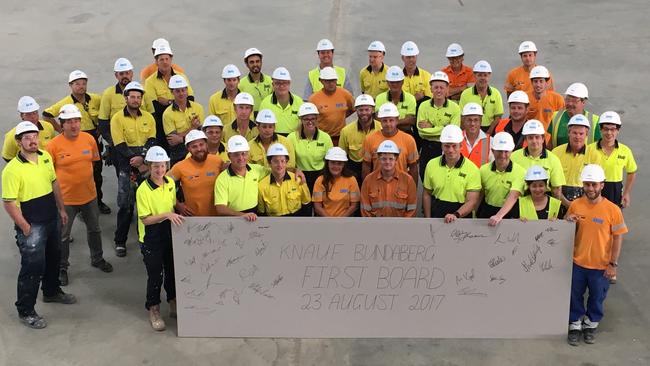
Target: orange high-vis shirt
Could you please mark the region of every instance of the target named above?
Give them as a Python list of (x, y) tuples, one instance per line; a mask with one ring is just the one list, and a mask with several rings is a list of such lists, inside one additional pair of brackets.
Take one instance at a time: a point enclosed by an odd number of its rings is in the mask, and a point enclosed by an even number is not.
[(365, 217), (414, 217), (416, 212), (417, 202), (417, 188), (412, 178), (409, 174), (399, 170), (396, 170), (394, 175), (388, 182), (382, 177), (381, 170), (377, 170), (368, 175), (362, 184), (361, 193), (361, 215)]
[(441, 70), (446, 73), (449, 79), (449, 88), (458, 87), (465, 87), (469, 84), (472, 84), (476, 82), (474, 74), (472, 70), (469, 66), (463, 64), (461, 69), (458, 73), (454, 73), (452, 69), (451, 64)]
[(355, 176), (348, 177), (340, 176), (334, 179), (328, 192), (323, 182), (323, 177), (322, 175), (317, 178), (314, 185), (312, 197), (312, 202), (322, 202), (323, 208), (330, 217), (342, 217), (351, 206), (360, 201), (360, 190)]
[(206, 160), (200, 163), (189, 157), (175, 164), (171, 169), (169, 175), (175, 180), (180, 181), (185, 201), (186, 206), (192, 211), (195, 216), (217, 216), (216, 208), (214, 204), (214, 190), (215, 182), (222, 169), (223, 162), (218, 155), (208, 154)]
[(574, 244), (573, 262), (583, 268), (605, 270), (611, 260), (612, 240), (612, 235), (621, 235), (628, 232), (622, 213), (619, 207), (606, 199), (602, 199), (599, 203), (595, 204), (590, 203), (587, 197), (583, 196), (571, 202), (567, 215), (573, 214), (578, 216), (577, 227)]
[(63, 200), (65, 205), (83, 205), (95, 199), (97, 195), (93, 177), (93, 162), (100, 160), (98, 149), (97, 145), (93, 136), (85, 132), (80, 132), (78, 137), (73, 140), (67, 138), (62, 134), (57, 136), (51, 140), (47, 146), (48, 151), (52, 157)]
[[(158, 68), (156, 63), (152, 63), (141, 70), (140, 74), (140, 78), (142, 83), (150, 76), (158, 71)], [(185, 74), (185, 72), (183, 68), (176, 64), (172, 64), (172, 68), (173, 68), (175, 72)]]
[[(521, 90), (527, 93), (533, 91), (532, 84), (530, 78), (530, 71), (526, 71), (522, 65), (511, 69), (506, 78), (504, 89), (508, 95), (510, 93), (517, 90)], [(553, 80), (552, 76), (548, 79), (547, 90), (554, 90), (554, 84)]]
[(340, 131), (346, 124), (345, 120), (347, 116), (348, 112), (354, 112), (354, 99), (351, 93), (343, 88), (337, 87), (333, 95), (326, 95), (323, 89), (311, 95), (308, 101), (316, 105), (319, 112), (318, 119), (318, 128), (322, 130), (332, 137), (336, 137), (340, 136)]
[(380, 144), (385, 140), (391, 140), (396, 144), (400, 151), (400, 152), (397, 162), (397, 169), (408, 173), (408, 166), (416, 163), (419, 159), (416, 142), (412, 136), (402, 131), (398, 130), (394, 136), (390, 137), (385, 137), (381, 130), (369, 134), (365, 139), (362, 146), (363, 161), (372, 164), (372, 170), (376, 170), (380, 169), (380, 165), (378, 162), (378, 155), (376, 151)]
[(529, 104), (527, 116), (527, 119), (536, 119), (542, 122), (546, 131), (552, 119), (553, 113), (561, 109), (564, 109), (565, 105), (564, 98), (558, 93), (551, 90), (547, 90), (544, 96), (540, 100), (536, 99), (533, 91), (527, 92), (529, 99)]

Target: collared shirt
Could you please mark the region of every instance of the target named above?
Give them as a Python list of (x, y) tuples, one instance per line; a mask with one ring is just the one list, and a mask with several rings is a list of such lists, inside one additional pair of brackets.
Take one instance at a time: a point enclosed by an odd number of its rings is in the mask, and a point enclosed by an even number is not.
[(412, 76), (407, 75), (406, 67), (402, 69), (405, 76), (404, 82), (402, 87), (403, 91), (415, 95), (418, 93), (423, 93), (425, 96), (432, 97), (432, 94), (429, 82), (431, 75), (428, 71), (416, 66), (415, 70)]
[(52, 187), (52, 183), (57, 179), (51, 156), (47, 151), (38, 150), (36, 163), (26, 159), (20, 152), (2, 169), (2, 200), (7, 201), (14, 201), (20, 209), (23, 216), (29, 223), (47, 223), (57, 220), (58, 212)]
[(289, 101), (285, 108), (278, 101), (276, 95), (273, 93), (263, 100), (260, 105), (260, 110), (269, 109), (274, 113), (277, 121), (275, 131), (282, 134), (288, 134), (296, 130), (300, 124), (300, 120), (298, 116), (298, 111), (303, 102), (302, 98), (293, 93), (289, 93)]
[[(417, 103), (415, 97), (411, 94), (407, 92), (402, 91), (398, 100), (397, 103), (391, 101), (396, 105), (399, 112), (399, 118), (402, 119), (409, 115), (415, 117), (416, 113)], [(390, 91), (380, 93), (375, 100), (375, 112), (378, 112), (380, 107), (388, 101)]]
[(237, 175), (231, 165), (219, 175), (215, 183), (214, 190), (214, 205), (225, 205), (235, 211), (243, 212), (257, 207), (258, 201), (258, 185), (262, 178), (269, 174), (270, 170), (262, 166), (255, 164), (247, 164), (246, 168), (247, 170), (245, 176)]
[(374, 72), (370, 65), (361, 69), (359, 75), (360, 84), (361, 92), (364, 94), (369, 94), (374, 98), (381, 93), (388, 90), (388, 86), (385, 78), (388, 67), (383, 63), (378, 72)]
[(373, 124), (369, 130), (365, 131), (360, 128), (358, 121), (353, 122), (345, 126), (341, 131), (339, 145), (346, 153), (349, 159), (356, 162), (361, 162), (363, 159), (363, 143), (366, 137), (376, 131), (381, 131), (381, 124), (378, 120), (373, 120)]
[(411, 176), (407, 173), (396, 169), (393, 177), (386, 181), (382, 176), (380, 169), (369, 174), (364, 181), (361, 188), (361, 215), (365, 217), (414, 217), (416, 213), (417, 201), (417, 188)]
[[(321, 90), (323, 86), (319, 79), (320, 75), (320, 68), (319, 66), (309, 71), (304, 93), (303, 95), (304, 99), (308, 99), (312, 94)], [(333, 67), (337, 74), (337, 86), (344, 88), (354, 95), (352, 87), (350, 83), (350, 79), (346, 77), (346, 69), (340, 66), (334, 65)]]
[(281, 216), (290, 215), (300, 210), (302, 206), (307, 204), (312, 200), (306, 182), (298, 184), (294, 174), (290, 172), (286, 172), (281, 182), (277, 182), (272, 174), (270, 174), (262, 179), (259, 184), (258, 203), (258, 212), (270, 216)]
[(424, 188), (431, 192), (433, 197), (439, 200), (450, 202), (464, 203), (465, 201), (467, 192), (477, 192), (481, 190), (481, 178), (479, 169), (470, 161), (462, 156), (460, 158), (452, 168), (448, 167), (446, 161), (444, 154), (429, 161), (425, 169), (423, 184)]
[(176, 188), (175, 184), (171, 178), (165, 176), (163, 179), (163, 185), (159, 186), (150, 179), (147, 179), (140, 184), (136, 192), (136, 204), (138, 216), (138, 228), (139, 240), (142, 244), (145, 239), (146, 230), (141, 218), (145, 217), (174, 212), (174, 207), (176, 203)]
[[(562, 109), (552, 114), (551, 122), (548, 126), (547, 131), (550, 134), (552, 146), (558, 146), (569, 142), (568, 135), (568, 123), (571, 118), (565, 109)], [(593, 143), (601, 138), (600, 130), (598, 122), (599, 122), (599, 116), (588, 111), (584, 110), (583, 114), (589, 121), (591, 115), (591, 127), (587, 135), (587, 144)]]
[(449, 79), (449, 88), (461, 87), (465, 87), (476, 82), (474, 74), (472, 68), (468, 66), (463, 64), (460, 71), (457, 73), (455, 73), (450, 65), (440, 70), (447, 74)]
[(168, 135), (174, 132), (179, 133), (183, 133), (192, 128), (191, 119), (197, 118), (202, 123), (205, 117), (203, 107), (198, 103), (188, 100), (184, 111), (180, 109), (179, 105), (174, 101), (171, 105), (167, 107), (163, 113), (163, 127), (165, 135)]
[(626, 145), (615, 140), (615, 146), (611, 153), (607, 155), (602, 147), (602, 139), (590, 145), (594, 148), (599, 156), (600, 164), (605, 172), (606, 182), (623, 182), (623, 170), (628, 174), (635, 173), (637, 170), (637, 165), (631, 149)]
[(566, 182), (563, 170), (562, 165), (558, 157), (549, 150), (543, 150), (539, 157), (534, 157), (530, 155), (527, 148), (522, 148), (513, 152), (511, 156), (511, 160), (519, 165), (526, 170), (535, 165), (541, 166), (548, 172), (550, 179), (549, 183), (552, 188), (560, 187), (566, 184)]
[[(530, 72), (525, 69), (523, 65), (521, 65), (512, 69), (511, 69), (507, 75), (504, 87), (505, 93), (511, 93), (515, 91), (520, 90), (528, 93), (533, 91), (532, 83), (530, 77)], [(554, 84), (553, 80), (552, 76), (548, 79), (547, 90), (554, 90)], [(531, 68), (535, 66), (538, 66), (534, 64)]]
[(296, 166), (303, 171), (321, 171), (325, 165), (324, 160), (326, 153), (333, 145), (331, 138), (328, 134), (323, 131), (318, 129), (312, 139), (309, 139), (301, 135), (298, 131), (290, 133), (287, 138), (294, 148), (296, 156)]
[[(145, 80), (144, 85), (145, 91), (145, 95), (152, 100), (156, 100), (156, 99), (161, 97), (167, 99), (174, 99), (172, 92), (168, 85), (170, 79), (165, 79), (161, 73), (158, 71), (151, 75)], [(190, 84), (189, 79), (185, 74), (175, 71), (172, 67), (170, 78), (175, 75), (179, 75), (183, 77), (188, 84), (187, 91), (188, 97), (194, 96), (194, 92)]]
[[(108, 87), (102, 93), (98, 117), (99, 120), (105, 120), (110, 121), (112, 116), (126, 107), (126, 102), (121, 85), (118, 82), (116, 85)], [(154, 113), (154, 109), (152, 101), (150, 98), (143, 98), (143, 102), (141, 108), (142, 109), (150, 113)]]
[(216, 216), (216, 209), (214, 205), (214, 190), (215, 182), (220, 173), (224, 163), (220, 157), (209, 153), (203, 162), (198, 162), (191, 158), (187, 158), (173, 165), (168, 175), (173, 179), (180, 182), (187, 207), (191, 209), (195, 216)]
[(508, 165), (504, 171), (499, 171), (496, 166), (496, 162), (487, 163), (480, 167), (481, 183), (486, 203), (494, 207), (502, 207), (507, 197), (512, 190), (523, 194), (525, 186), (524, 178), (527, 171), (517, 164), (510, 161)]
[(494, 157), (490, 148), (491, 137), (481, 130), (480, 130), (477, 138), (472, 145), (469, 140), (465, 132), (463, 132), (464, 140), (461, 144), (461, 153), (478, 167), (480, 167), (486, 163), (494, 160)]
[(260, 104), (262, 100), (272, 93), (272, 79), (267, 75), (260, 73), (260, 80), (255, 82), (250, 74), (240, 80), (239, 88), (242, 92), (246, 92), (253, 96), (254, 101), (254, 105), (253, 110), (256, 112), (260, 110)]
[(68, 95), (43, 111), (43, 115), (52, 118), (58, 118), (61, 107), (66, 104), (73, 104), (78, 107), (81, 113), (81, 131), (91, 131), (95, 130), (98, 124), (98, 118), (101, 101), (101, 97), (97, 94), (91, 93), (85, 93), (85, 103), (78, 100), (72, 95)]
[(523, 122), (520, 128), (516, 133), (513, 129), (513, 124), (510, 118), (504, 118), (499, 121), (496, 126), (494, 130), (494, 134), (501, 132), (506, 132), (510, 134), (513, 138), (515, 145), (515, 150), (528, 146), (523, 135), (522, 136), (523, 126)]
[(569, 144), (565, 144), (557, 147), (551, 151), (557, 156), (562, 166), (566, 182), (565, 186), (576, 187), (582, 187), (582, 182), (580, 177), (583, 167), (589, 164), (600, 164), (600, 159), (598, 153), (593, 145), (584, 145), (581, 150), (575, 153), (571, 150)]
[[(237, 120), (235, 120), (231, 123), (224, 123), (224, 127), (222, 133), (222, 140), (225, 144), (232, 136), (238, 135), (242, 135), (238, 127)], [(249, 141), (255, 139), (259, 135), (259, 131), (256, 123), (249, 119), (247, 131), (243, 136)]]
[(396, 144), (400, 151), (397, 161), (397, 169), (406, 172), (408, 172), (409, 165), (416, 164), (419, 159), (419, 156), (414, 138), (410, 135), (400, 130), (392, 137), (385, 137), (381, 130), (368, 135), (364, 141), (362, 146), (363, 156), (363, 161), (371, 164), (373, 168), (372, 170), (380, 170), (380, 165), (378, 162), (378, 155), (376, 151), (380, 144), (385, 140), (391, 140)]
[(348, 210), (351, 206), (360, 201), (360, 191), (357, 180), (354, 176), (347, 177), (341, 176), (333, 179), (330, 187), (325, 187), (323, 181), (322, 175), (316, 179), (313, 190), (312, 201), (322, 203), (324, 209), (328, 216), (333, 217), (342, 217)]
[(97, 195), (96, 189), (93, 178), (93, 162), (100, 160), (98, 147), (93, 136), (82, 131), (75, 139), (69, 139), (62, 134), (55, 137), (50, 143), (47, 148), (53, 160), (59, 183), (62, 195), (63, 201), (65, 205), (83, 205), (95, 199)]
[[(270, 165), (266, 157), (267, 150), (264, 146), (259, 136), (254, 139), (248, 141), (250, 147), (249, 156), (249, 163), (261, 165), (270, 168)], [(293, 144), (284, 136), (275, 134), (275, 135), (272, 141), (269, 145), (277, 142), (283, 145), (288, 151), (289, 155), (289, 159), (287, 163), (287, 166), (292, 168), (296, 166), (296, 158)]]
[(110, 128), (111, 126), (111, 135), (114, 145), (118, 145), (125, 142), (128, 147), (136, 147), (144, 146), (148, 140), (156, 137), (156, 131), (155, 120), (151, 114), (145, 111), (139, 110), (136, 117), (132, 117), (129, 113), (126, 106), (121, 113), (116, 113), (111, 119)]
[(481, 105), (483, 109), (482, 126), (489, 126), (496, 116), (500, 116), (504, 113), (502, 97), (498, 89), (488, 85), (488, 87), (486, 96), (482, 99), (475, 85), (464, 90), (461, 95), (459, 105), (461, 109), (468, 103), (472, 102)]
[(532, 119), (536, 119), (542, 122), (545, 129), (547, 129), (552, 119), (553, 114), (557, 111), (565, 108), (565, 102), (563, 97), (555, 91), (547, 90), (544, 95), (539, 99), (537, 99), (532, 91), (528, 93), (529, 102), (527, 116), (527, 120)]
[[(18, 143), (15, 138), (15, 127), (12, 127), (5, 135), (2, 151), (2, 158), (8, 161), (14, 158), (20, 150)], [(39, 130), (38, 136), (39, 140), (39, 149), (45, 149), (50, 141), (56, 136), (56, 131), (50, 122), (42, 120), (38, 120), (39, 124), (37, 126)]]
[[(147, 66), (141, 70), (140, 75), (140, 79), (142, 83), (150, 76), (158, 72), (158, 67), (156, 63), (152, 63)], [(172, 69), (176, 71), (178, 73), (185, 73), (184, 69), (180, 66), (176, 64), (172, 64)]]
[[(210, 96), (208, 106), (209, 114), (219, 117), (224, 125), (236, 119), (236, 114), (233, 103), (234, 97), (231, 101), (228, 97), (226, 89), (223, 89), (216, 92)], [(240, 91), (238, 88), (237, 95)]]
[[(447, 98), (441, 107), (436, 106), (432, 98), (432, 100), (421, 103), (418, 109), (417, 116), (417, 122), (416, 124), (420, 137), (428, 141), (435, 141), (439, 142), (440, 135), (443, 129), (446, 125), (453, 124), (460, 127), (460, 117), (461, 113), (460, 108), (457, 103)], [(422, 128), (418, 125), (420, 121), (426, 121), (432, 124), (432, 127)]]
[(309, 98), (309, 102), (315, 104), (319, 112), (318, 119), (318, 128), (332, 136), (339, 136), (341, 130), (346, 124), (346, 118), (348, 113), (354, 112), (354, 98), (347, 90), (337, 87), (335, 92), (331, 95), (327, 95), (323, 90), (315, 93)]

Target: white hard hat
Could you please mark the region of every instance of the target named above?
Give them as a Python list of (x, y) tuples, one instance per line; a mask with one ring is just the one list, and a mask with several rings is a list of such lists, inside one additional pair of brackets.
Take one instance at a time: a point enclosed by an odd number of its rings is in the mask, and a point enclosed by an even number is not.
[(208, 115), (204, 120), (202, 125), (201, 127), (202, 129), (206, 129), (208, 127), (223, 127), (223, 124), (221, 120), (218, 116), (212, 115)]
[(143, 86), (137, 81), (130, 81), (125, 87), (123, 91), (124, 96), (125, 95), (131, 90), (135, 90), (140, 91), (143, 95), (145, 91)]
[(176, 74), (171, 77), (169, 81), (168, 87), (171, 89), (176, 89), (181, 88), (188, 87), (188, 84), (186, 80), (183, 76)]
[(385, 54), (386, 50), (384, 44), (380, 41), (374, 41), (370, 43), (368, 47), (368, 51), (373, 51), (384, 52)]
[(580, 114), (577, 114), (570, 118), (570, 119), (567, 125), (567, 127), (576, 126), (582, 126), (587, 128), (590, 129), (591, 127), (590, 123), (584, 115)]
[(319, 114), (319, 112), (317, 108), (313, 103), (305, 102), (299, 107), (298, 116), (301, 117), (308, 115)]
[(587, 99), (588, 97), (588, 90), (585, 84), (577, 82), (572, 84), (566, 89), (565, 95), (568, 95), (583, 99)]
[(223, 68), (222, 73), (222, 78), (231, 78), (240, 77), (241, 73), (237, 66), (236, 66), (232, 64), (228, 64)]
[(603, 168), (597, 164), (587, 164), (582, 170), (580, 178), (582, 182), (604, 182), (606, 178)]
[(162, 147), (158, 146), (151, 146), (147, 151), (145, 157), (145, 161), (150, 163), (161, 162), (169, 162), (170, 160), (169, 155), (168, 157), (167, 153)]
[(530, 103), (528, 95), (524, 91), (518, 90), (513, 92), (512, 92), (508, 98), (507, 102), (510, 103), (516, 102), (517, 103), (521, 103), (528, 104)]
[(547, 79), (550, 78), (550, 73), (547, 68), (541, 65), (534, 66), (530, 73), (529, 76), (530, 79), (537, 78), (543, 78)]
[(39, 132), (38, 128), (34, 123), (27, 121), (20, 121), (22, 122), (18, 123), (15, 129), (15, 136), (18, 136), (24, 133), (29, 132)]
[(236, 95), (236, 96), (233, 102), (234, 105), (239, 105), (241, 104), (254, 106), (254, 100), (251, 94), (250, 94), (246, 92), (241, 92)]
[(319, 77), (319, 79), (326, 80), (338, 80), (338, 76), (334, 68), (327, 66), (320, 70)]
[(66, 120), (74, 118), (82, 118), (81, 112), (77, 106), (73, 104), (64, 104), (60, 109), (58, 118), (62, 120)]
[(185, 136), (185, 145), (187, 145), (194, 141), (202, 139), (206, 139), (207, 141), (207, 137), (204, 132), (200, 130), (192, 129)]
[(258, 112), (256, 119), (256, 122), (261, 123), (272, 124), (276, 124), (277, 122), (275, 114), (269, 109), (263, 109)]
[(388, 69), (385, 77), (387, 82), (396, 82), (403, 81), (405, 77), (402, 69), (398, 66), (392, 66), (388, 68)]
[(537, 48), (534, 42), (530, 41), (524, 41), (519, 45), (518, 52), (520, 54), (526, 52), (537, 52)]
[(244, 54), (244, 60), (246, 60), (249, 56), (254, 55), (258, 55), (261, 57), (262, 55), (261, 51), (256, 48), (250, 48), (246, 50)]
[(446, 53), (446, 57), (455, 57), (462, 56), (464, 53), (463, 49), (460, 44), (456, 43), (453, 43), (448, 46)]
[(461, 143), (464, 138), (463, 133), (460, 127), (456, 125), (450, 124), (445, 126), (441, 132), (440, 139), (440, 143)]
[(417, 56), (419, 53), (419, 49), (416, 43), (412, 41), (408, 41), (403, 44), (401, 48), (401, 52), (400, 52), (402, 56)]
[(33, 112), (39, 110), (40, 107), (34, 99), (33, 97), (29, 96), (23, 96), (19, 99), (17, 109), (19, 113), (28, 113)]
[(463, 108), (462, 112), (462, 116), (473, 115), (478, 115), (482, 116), (483, 115), (483, 111), (482, 106), (476, 103), (467, 103)]
[(600, 115), (599, 122), (599, 124), (612, 124), (619, 125), (619, 127), (622, 123), (620, 117), (620, 116), (617, 112), (613, 111), (607, 111)]
[(369, 106), (375, 106), (375, 102), (371, 95), (367, 94), (360, 94), (355, 100), (354, 108), (355, 107), (364, 106), (368, 105)]
[(333, 50), (334, 50), (334, 46), (332, 42), (328, 39), (321, 39), (317, 44), (316, 51)]
[(384, 141), (380, 143), (378, 147), (376, 152), (379, 154), (380, 153), (388, 153), (399, 154), (400, 152), (399, 148), (397, 146), (394, 141), (388, 140), (384, 140)]
[(436, 81), (443, 81), (449, 84), (449, 80), (448, 76), (445, 72), (441, 71), (435, 71), (431, 76), (429, 82)]
[(379, 118), (392, 117), (399, 117), (399, 113), (398, 109), (396, 105), (390, 102), (388, 102), (381, 105), (377, 114), (378, 119)]
[(527, 121), (524, 125), (522, 129), (522, 135), (544, 135), (546, 131), (545, 132), (544, 126), (541, 121), (534, 119), (532, 119)]
[(134, 69), (133, 66), (129, 60), (125, 58), (119, 58), (115, 61), (114, 68), (114, 72), (120, 72), (129, 71)]
[(283, 144), (279, 143), (274, 143), (268, 148), (266, 156), (268, 157), (275, 156), (285, 156), (289, 157), (289, 153), (287, 149)]
[(497, 133), (492, 137), (491, 142), (491, 149), (499, 151), (510, 151), (514, 150), (515, 146), (514, 141), (512, 136), (507, 132), (502, 131)]
[(524, 180), (529, 182), (534, 181), (544, 180), (548, 180), (549, 178), (548, 172), (542, 167), (538, 165), (534, 165), (529, 168), (528, 169), (524, 178)]
[(284, 67), (278, 67), (273, 71), (272, 75), (272, 79), (288, 81), (291, 81), (291, 76), (288, 70)]
[(329, 149), (328, 150), (326, 154), (324, 159), (326, 160), (333, 161), (339, 161), (344, 162), (348, 161), (347, 155), (345, 151), (341, 148), (337, 146)]
[(160, 46), (163, 45), (169, 47), (169, 43), (166, 39), (162, 38), (157, 38), (159, 39), (154, 40), (151, 48), (156, 49)]
[(473, 72), (478, 72), (491, 73), (492, 71), (491, 66), (488, 62), (484, 60), (477, 61), (473, 68)]
[(250, 150), (250, 148), (248, 142), (245, 137), (244, 137), (240, 135), (234, 135), (228, 140), (227, 144), (227, 148), (229, 153), (244, 152), (246, 152)]
[(171, 47), (170, 48), (169, 44), (162, 44), (157, 47), (156, 48), (154, 52), (154, 56), (158, 56), (164, 54), (173, 55), (173, 53)]
[(80, 70), (73, 70), (69, 75), (69, 77), (68, 82), (70, 83), (76, 80), (81, 79), (88, 79), (87, 74)]

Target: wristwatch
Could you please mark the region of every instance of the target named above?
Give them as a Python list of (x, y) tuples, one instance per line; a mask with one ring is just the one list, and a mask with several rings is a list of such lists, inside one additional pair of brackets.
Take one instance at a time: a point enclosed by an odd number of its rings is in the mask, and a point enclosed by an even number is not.
[(452, 214), (457, 218), (461, 218), (461, 216), (459, 212), (457, 211), (456, 211)]
[(618, 267), (618, 263), (616, 262), (609, 262), (609, 266), (610, 265), (615, 268)]

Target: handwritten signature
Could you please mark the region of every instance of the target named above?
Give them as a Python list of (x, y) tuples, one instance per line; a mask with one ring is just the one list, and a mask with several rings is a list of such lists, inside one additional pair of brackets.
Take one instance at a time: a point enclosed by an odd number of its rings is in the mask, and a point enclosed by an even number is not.
[(535, 244), (532, 251), (529, 253), (527, 259), (523, 260), (521, 263), (522, 267), (523, 267), (525, 272), (529, 272), (535, 267), (533, 267), (537, 262), (537, 258), (540, 253), (541, 255), (541, 248), (539, 245)]
[(458, 243), (467, 239), (480, 238), (484, 238), (488, 237), (487, 235), (474, 233), (466, 231), (459, 229), (453, 229), (450, 235), (450, 238)]
[(487, 297), (488, 295), (487, 293), (478, 291), (476, 288), (466, 287), (464, 287), (458, 291), (458, 295), (468, 296)]
[(504, 262), (506, 258), (503, 256), (496, 256), (498, 257), (491, 258), (488, 263), (489, 267), (492, 268), (493, 268)]

